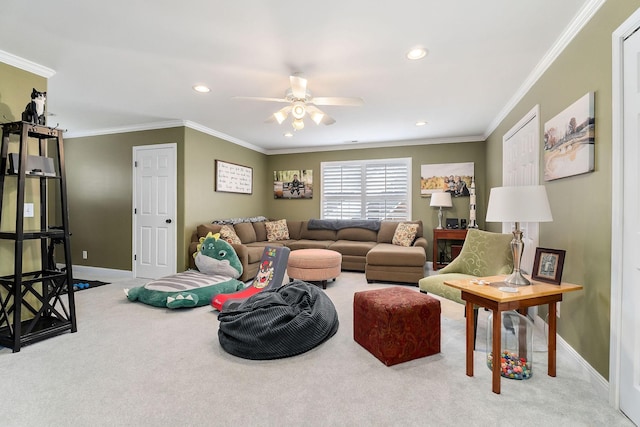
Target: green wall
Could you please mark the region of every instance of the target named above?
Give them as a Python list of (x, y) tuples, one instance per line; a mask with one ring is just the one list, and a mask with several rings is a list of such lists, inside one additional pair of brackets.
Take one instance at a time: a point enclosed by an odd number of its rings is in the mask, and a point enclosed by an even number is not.
[[(271, 190), (266, 205), (267, 216), (274, 219), (283, 218), (299, 220), (320, 217), (320, 163), (331, 161), (362, 160), (390, 158), (412, 158), (412, 219), (423, 221), (426, 237), (431, 245), (433, 236), (431, 230), (438, 225), (437, 210), (429, 206), (430, 199), (420, 197), (420, 169), (423, 164), (474, 162), (476, 181), (476, 192), (480, 195), (485, 192), (485, 142), (476, 142), (437, 144), (426, 143), (419, 145), (402, 145), (399, 141), (397, 146), (382, 148), (341, 150), (309, 153), (274, 155), (268, 156), (268, 174), (267, 179), (273, 182), (273, 170), (313, 169), (314, 194), (312, 200), (293, 199), (273, 199), (273, 190)], [(445, 218), (469, 218), (469, 197), (454, 199), (452, 209), (445, 209)], [(485, 205), (482, 198), (479, 198), (477, 217), (482, 228)], [(427, 258), (431, 260), (431, 250)]]
[[(209, 223), (213, 220), (227, 218), (266, 215), (264, 207), (268, 196), (272, 195), (273, 180), (264, 179), (268, 174), (266, 167), (267, 162), (266, 155), (197, 131), (187, 127), (186, 131), (184, 191), (185, 198), (183, 215), (185, 231), (183, 245), (186, 255), (178, 259), (184, 261), (184, 266), (188, 265), (188, 255), (186, 251), (192, 233), (199, 224)], [(251, 167), (253, 171), (253, 191), (251, 195), (234, 193), (218, 192), (214, 190), (215, 159)]]
[[(43, 92), (47, 90), (47, 82), (46, 78), (31, 73), (0, 62), (0, 119), (2, 123), (21, 120), (21, 115), (29, 101), (33, 87)], [(16, 224), (17, 194), (16, 179), (9, 176), (6, 180), (2, 200), (2, 217), (0, 221), (0, 230), (7, 231), (14, 231)], [(25, 218), (24, 229), (36, 229), (40, 227), (39, 220), (40, 211), (39, 206), (39, 185), (38, 180), (29, 180), (25, 186), (25, 202), (34, 204), (34, 218)], [(24, 241), (23, 260), (23, 271), (32, 271), (40, 269), (40, 240)], [(14, 275), (14, 242), (10, 240), (0, 240), (0, 275)], [(18, 152), (18, 139), (11, 137), (9, 147), (9, 152)], [(24, 299), (34, 307), (40, 306), (38, 300), (29, 293)], [(30, 144), (29, 154), (37, 154), (37, 144)], [(29, 317), (29, 310), (22, 310), (23, 319)], [(0, 290), (1, 297), (5, 298), (5, 292)]]
[[(266, 159), (265, 155), (203, 133), (184, 127), (65, 139), (65, 148), (69, 201), (69, 211), (72, 236), (72, 258), (73, 264), (132, 271), (133, 147), (153, 144), (176, 143), (178, 148), (177, 159), (177, 271), (183, 271), (188, 265), (187, 247), (193, 231), (198, 224), (210, 222), (214, 219), (258, 215), (262, 214), (268, 185), (264, 179)], [(254, 172), (254, 187), (252, 195), (214, 192), (214, 159), (219, 159), (252, 167)], [(88, 251), (88, 259), (82, 260), (82, 251)]]
[[(72, 256), (73, 264), (132, 271), (133, 151), (133, 147), (153, 144), (176, 143), (178, 148), (178, 188), (184, 187), (182, 174), (184, 153), (184, 128), (177, 128), (134, 132), (119, 134), (65, 139), (65, 156), (67, 177), (68, 207), (70, 220)], [(183, 231), (180, 226), (180, 217), (178, 213), (178, 242), (182, 241)], [(178, 191), (178, 206), (181, 206), (182, 192)], [(186, 249), (178, 245), (178, 253), (183, 255)], [(82, 259), (82, 251), (88, 251), (88, 259)]]
[[(604, 377), (608, 378), (609, 368), (611, 268), (610, 258), (611, 242), (611, 168), (612, 146), (611, 90), (612, 84), (611, 72), (612, 32), (634, 11), (640, 6), (640, 1), (608, 1), (568, 46), (487, 140), (487, 157), (491, 166), (486, 176), (488, 188), (501, 185), (502, 137), (513, 126), (536, 104), (540, 105), (541, 135), (545, 123), (587, 92), (595, 92), (596, 137), (595, 150), (595, 172), (547, 182), (540, 181), (546, 186), (554, 221), (540, 224), (540, 246), (567, 250), (562, 280), (584, 285), (584, 290), (566, 295), (561, 306), (561, 317), (558, 323), (558, 333), (590, 364)], [(491, 230), (500, 231), (500, 224), (490, 224)], [(542, 156), (540, 176), (544, 177)], [(540, 314), (545, 319), (547, 313), (545, 308)], [(486, 203), (488, 194), (480, 196)]]

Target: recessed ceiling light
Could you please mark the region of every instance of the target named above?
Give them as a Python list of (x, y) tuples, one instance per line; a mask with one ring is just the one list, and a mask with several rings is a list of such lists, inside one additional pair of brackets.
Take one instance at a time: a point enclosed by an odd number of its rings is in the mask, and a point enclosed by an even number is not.
[(293, 134), (289, 132), (285, 133), (282, 135), (288, 138), (294, 137), (293, 136)]
[(407, 54), (407, 58), (411, 60), (416, 60), (424, 58), (427, 54), (428, 52), (424, 47), (418, 46), (409, 50)]
[(428, 123), (425, 121), (419, 121), (414, 124), (417, 126), (424, 126)]
[(206, 93), (210, 92), (210, 88), (206, 87), (208, 86), (200, 85), (194, 85), (193, 88), (196, 91), (202, 93)]

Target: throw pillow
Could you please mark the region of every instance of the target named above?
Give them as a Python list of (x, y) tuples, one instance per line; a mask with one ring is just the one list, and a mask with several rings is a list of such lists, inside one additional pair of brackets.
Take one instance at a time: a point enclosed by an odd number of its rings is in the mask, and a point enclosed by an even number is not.
[(228, 225), (223, 225), (220, 230), (220, 234), (221, 238), (231, 244), (236, 244), (240, 245), (242, 243), (232, 226)]
[(277, 221), (265, 222), (265, 224), (267, 235), (267, 240), (270, 241), (288, 240), (290, 238), (288, 229), (286, 219), (282, 219)]
[(412, 244), (416, 236), (418, 228), (418, 224), (404, 223), (399, 223), (395, 231), (394, 235), (392, 239), (392, 244), (400, 246), (404, 246), (408, 247)]

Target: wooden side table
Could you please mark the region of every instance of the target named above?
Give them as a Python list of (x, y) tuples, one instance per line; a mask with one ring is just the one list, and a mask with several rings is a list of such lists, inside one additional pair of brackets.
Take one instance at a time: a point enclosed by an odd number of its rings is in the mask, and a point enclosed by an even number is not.
[(456, 242), (460, 244), (466, 239), (467, 229), (433, 229), (433, 270), (435, 271), (445, 266), (458, 255), (452, 251), (451, 257), (443, 262), (440, 262), (439, 253), (439, 244), (442, 243), (445, 245), (453, 243), (451, 242)]
[[(469, 377), (473, 375), (474, 333), (474, 317), (473, 312), (474, 304), (491, 309), (493, 313), (492, 334), (492, 355), (499, 355), (501, 351), (501, 311), (516, 310), (548, 303), (549, 311), (548, 348), (548, 376), (556, 377), (556, 304), (562, 300), (562, 295), (567, 292), (581, 290), (583, 286), (562, 282), (559, 286), (531, 280), (531, 286), (519, 286), (516, 293), (500, 291), (498, 287), (488, 284), (483, 285), (475, 284), (470, 280), (453, 280), (444, 282), (444, 284), (460, 290), (462, 299), (466, 302), (466, 373)], [(492, 370), (492, 392), (500, 394), (500, 363), (493, 363)], [(477, 279), (497, 285), (504, 280), (506, 276), (493, 276)]]

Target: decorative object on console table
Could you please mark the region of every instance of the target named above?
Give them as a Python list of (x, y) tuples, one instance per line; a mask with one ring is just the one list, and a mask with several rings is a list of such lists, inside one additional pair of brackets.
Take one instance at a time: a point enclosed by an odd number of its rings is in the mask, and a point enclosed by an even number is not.
[(438, 216), (439, 222), (437, 229), (443, 229), (442, 224), (443, 213), (442, 208), (445, 207), (452, 207), (452, 203), (451, 194), (447, 192), (438, 192), (432, 194), (431, 199), (430, 206), (439, 208)]
[(560, 285), (563, 269), (565, 255), (565, 251), (538, 247), (536, 250), (532, 274), (532, 279), (549, 283)]
[(540, 185), (522, 186), (496, 187), (491, 189), (486, 218), (486, 222), (514, 222), (513, 238), (511, 245), (513, 255), (514, 269), (512, 274), (504, 280), (508, 284), (514, 286), (530, 285), (530, 281), (523, 276), (520, 270), (520, 266), (524, 244), (522, 240), (522, 232), (520, 228), (520, 222), (551, 222), (552, 218), (545, 187)]
[(441, 229), (443, 230), (434, 229), (433, 242), (433, 270), (435, 271), (449, 264), (460, 252), (456, 247), (461, 249), (460, 245), (466, 239), (467, 231), (466, 229)]
[(477, 229), (478, 227), (476, 220), (476, 201), (475, 180), (473, 176), (472, 178), (470, 189), (470, 216), (469, 223), (467, 228), (473, 228)]

